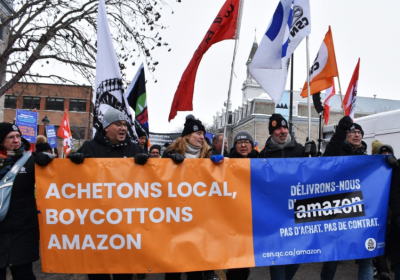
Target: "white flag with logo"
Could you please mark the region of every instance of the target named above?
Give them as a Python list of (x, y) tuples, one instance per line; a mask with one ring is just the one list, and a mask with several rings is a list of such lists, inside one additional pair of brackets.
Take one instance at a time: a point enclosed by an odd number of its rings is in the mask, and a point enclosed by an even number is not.
[(111, 107), (123, 112), (130, 125), (128, 127), (128, 133), (132, 140), (136, 142), (138, 140), (132, 119), (130, 108), (122, 90), (123, 88), (120, 70), (109, 27), (107, 16), (106, 8), (104, 0), (100, 0), (99, 3), (98, 13), (97, 44), (96, 76), (95, 85), (96, 94), (93, 123), (93, 134), (95, 134), (97, 130), (102, 129), (101, 123), (104, 113)]
[[(264, 36), (249, 68), (250, 72), (253, 77), (273, 100), (277, 104), (281, 101), (285, 88), (288, 74), (288, 70), (291, 55), (304, 38), (310, 34), (311, 30), (311, 22), (309, 0), (294, 0), (290, 18), (290, 25), (288, 21), (286, 25), (287, 30), (286, 34), (282, 39), (282, 55), (279, 60), (280, 64), (280, 69), (272, 69), (272, 68), (264, 57), (270, 58), (270, 46), (263, 41), (268, 42), (270, 39), (266, 36)], [(272, 22), (266, 31), (266, 35), (271, 28)], [(285, 50), (285, 42), (287, 42), (286, 51)]]

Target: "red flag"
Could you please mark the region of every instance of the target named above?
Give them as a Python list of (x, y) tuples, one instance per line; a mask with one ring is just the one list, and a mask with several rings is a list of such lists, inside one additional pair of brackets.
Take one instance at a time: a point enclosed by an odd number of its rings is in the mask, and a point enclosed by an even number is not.
[(63, 149), (65, 155), (66, 153), (66, 156), (73, 147), (74, 149), (72, 138), (72, 136), (69, 123), (68, 112), (69, 111), (65, 110), (61, 125), (60, 126), (58, 131), (57, 136), (63, 138)]
[(324, 107), (324, 116), (323, 116), (325, 120), (325, 125), (328, 125), (330, 112), (330, 98), (336, 93), (335, 90), (334, 79), (332, 76), (332, 86), (326, 90), (325, 96)]
[(228, 39), (235, 39), (237, 24), (240, 0), (227, 0), (219, 12), (198, 48), (195, 52), (190, 62), (182, 76), (173, 100), (169, 116), (169, 121), (175, 117), (178, 111), (189, 111), (193, 110), (193, 106), (192, 102), (193, 98), (194, 86), (197, 70), (203, 56), (212, 45), (218, 42)]
[(355, 105), (358, 85), (359, 73), (360, 57), (357, 64), (347, 90), (346, 95), (343, 101), (343, 107), (345, 111), (345, 116), (350, 116), (353, 120), (354, 118)]

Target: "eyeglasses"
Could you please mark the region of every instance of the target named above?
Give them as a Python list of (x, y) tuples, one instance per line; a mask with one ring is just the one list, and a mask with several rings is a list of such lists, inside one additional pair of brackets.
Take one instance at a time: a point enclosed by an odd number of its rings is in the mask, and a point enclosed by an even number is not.
[(21, 139), (21, 135), (20, 134), (16, 134), (18, 135), (10, 136), (6, 137), (5, 139), (9, 141), (13, 141), (16, 137), (16, 139)]
[(243, 140), (241, 141), (237, 141), (236, 144), (238, 146), (247, 145), (252, 143), (248, 140)]
[(127, 127), (129, 125), (125, 122), (123, 123), (121, 122), (114, 122), (113, 124), (119, 128), (123, 127)]
[(357, 135), (362, 135), (362, 132), (358, 130), (353, 130), (349, 132), (350, 134), (354, 135), (359, 134)]
[(150, 154), (155, 155), (159, 155), (161, 154), (157, 151), (158, 152), (150, 152)]

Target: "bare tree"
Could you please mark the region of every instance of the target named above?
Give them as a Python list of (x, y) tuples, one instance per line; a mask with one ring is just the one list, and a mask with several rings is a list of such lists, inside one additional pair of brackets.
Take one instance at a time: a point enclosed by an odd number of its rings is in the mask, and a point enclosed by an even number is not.
[[(6, 48), (0, 56), (0, 86), (4, 72), (10, 74), (12, 78), (0, 88), (0, 97), (21, 79), (25, 81), (36, 81), (41, 78), (52, 79), (55, 83), (76, 82), (66, 79), (62, 74), (52, 73), (46, 76), (42, 73), (32, 73), (31, 68), (34, 63), (44, 66), (54, 61), (70, 65), (73, 70), (92, 84), (95, 76), (96, 44), (98, 0), (81, 1), (77, 0), (17, 0), (14, 4), (15, 13), (0, 23), (0, 29), (11, 24), (11, 33)], [(123, 78), (125, 78), (126, 63), (133, 63), (141, 52), (145, 55), (148, 68), (153, 71), (158, 62), (152, 61), (151, 50), (157, 47), (163, 47), (169, 51), (168, 43), (164, 42), (160, 35), (161, 29), (166, 28), (159, 21), (161, 14), (160, 10), (164, 7), (170, 8), (166, 0), (106, 0), (107, 12), (113, 38), (118, 46), (118, 58)]]

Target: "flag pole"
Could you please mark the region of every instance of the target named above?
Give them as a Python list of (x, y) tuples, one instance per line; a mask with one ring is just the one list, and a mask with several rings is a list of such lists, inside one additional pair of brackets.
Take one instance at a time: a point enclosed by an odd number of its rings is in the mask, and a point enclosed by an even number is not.
[(289, 116), (289, 134), (293, 137), (293, 99), (293, 85), (294, 61), (294, 53), (292, 53), (291, 58), (291, 71), (290, 90), (290, 97)]
[(311, 141), (311, 113), (310, 90), (310, 74), (309, 70), (310, 68), (309, 49), (309, 36), (307, 36), (306, 39), (306, 50), (307, 68), (307, 94), (308, 112), (308, 140), (306, 141)]
[(231, 90), (234, 71), (234, 67), (236, 56), (239, 38), (240, 32), (241, 23), (242, 15), (243, 10), (244, 0), (241, 0), (239, 5), (239, 9), (238, 14), (239, 12), (236, 30), (235, 43), (234, 47), (233, 58), (231, 66), (231, 70), (229, 86), (228, 93), (227, 103), (225, 115), (225, 121), (224, 126), (223, 139), (221, 151), (221, 155), (224, 155), (225, 146), (226, 132), (228, 118), (228, 114), (230, 102)]
[(341, 105), (343, 112), (343, 117), (345, 114), (344, 106), (343, 104), (343, 100), (341, 86), (339, 75), (337, 77), (339, 86), (339, 90), (341, 101)]

